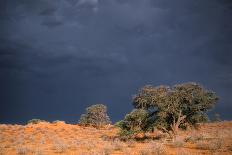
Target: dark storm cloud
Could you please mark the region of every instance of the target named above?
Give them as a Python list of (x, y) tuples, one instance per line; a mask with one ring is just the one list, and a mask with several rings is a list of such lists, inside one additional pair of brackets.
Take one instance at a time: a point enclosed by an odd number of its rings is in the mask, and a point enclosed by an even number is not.
[(45, 21), (41, 24), (51, 28), (62, 25), (63, 23), (59, 21), (53, 20), (55, 21), (48, 20), (50, 21)]
[(47, 8), (43, 10), (39, 13), (39, 14), (43, 16), (49, 16), (54, 15), (55, 11), (56, 13), (56, 8)]
[[(32, 117), (44, 117), (44, 119), (63, 119), (74, 121), (87, 105), (102, 102), (108, 104), (111, 115), (115, 121), (130, 110), (131, 95), (135, 93), (138, 88), (146, 84), (175, 84), (179, 82), (196, 81), (217, 92), (221, 98), (220, 103), (217, 108), (219, 112), (224, 112), (224, 118), (232, 118), (231, 113), (227, 109), (231, 109), (232, 74), (231, 70), (232, 66), (231, 59), (232, 41), (231, 2), (227, 0), (220, 1), (216, 0), (177, 0), (173, 1), (163, 0), (61, 0), (54, 1), (42, 0), (33, 1), (29, 0), (16, 1), (12, 0), (8, 1), (2, 0), (0, 7), (0, 33), (1, 37), (0, 54), (1, 82), (7, 87), (7, 83), (11, 83), (1, 97), (4, 102), (9, 105), (1, 110), (6, 111), (2, 115), (3, 121), (13, 122), (14, 118), (9, 118), (12, 108), (16, 103), (25, 114), (20, 116), (17, 121), (23, 121)], [(13, 99), (10, 99), (9, 94), (15, 95), (18, 91), (22, 92)], [(37, 107), (37, 111), (30, 112), (33, 107)]]

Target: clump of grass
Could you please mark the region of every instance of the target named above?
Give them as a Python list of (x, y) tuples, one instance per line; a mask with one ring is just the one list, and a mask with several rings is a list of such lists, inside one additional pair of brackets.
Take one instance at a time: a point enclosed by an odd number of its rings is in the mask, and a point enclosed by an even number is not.
[(232, 151), (232, 143), (229, 147), (228, 145), (228, 150), (231, 151)]
[(176, 155), (190, 155), (191, 153), (190, 152), (185, 150), (181, 148), (180, 148), (176, 150)]
[(182, 147), (184, 144), (184, 140), (182, 138), (178, 137), (176, 137), (173, 142), (172, 145), (175, 147)]
[(202, 150), (208, 150), (209, 148), (209, 144), (205, 142), (197, 142), (196, 144), (196, 148)]
[(46, 141), (45, 137), (43, 137), (40, 139), (40, 143), (41, 145), (46, 143)]
[(151, 149), (153, 154), (157, 155), (161, 155), (166, 154), (166, 148), (163, 144), (159, 143), (152, 142), (151, 144), (150, 142), (150, 149)]
[(20, 146), (22, 145), (16, 147), (16, 154), (19, 155), (25, 155), (29, 153), (30, 151), (30, 149), (26, 146)]
[(74, 150), (78, 148), (78, 147), (81, 143), (81, 141), (77, 139), (73, 139), (75, 140), (71, 140), (69, 144), (70, 144), (70, 148)]
[(88, 149), (86, 150), (91, 150), (95, 148), (96, 146), (95, 142), (93, 141), (85, 141), (81, 143), (83, 144), (81, 145), (83, 145)]
[(147, 148), (143, 148), (139, 150), (138, 154), (141, 155), (152, 155), (151, 152), (152, 154), (151, 150), (148, 150)]
[(5, 147), (2, 145), (0, 145), (0, 155), (4, 155), (5, 153)]
[(134, 147), (135, 143), (135, 141), (131, 140), (130, 140), (126, 142), (127, 146), (131, 148)]
[(190, 136), (186, 137), (184, 141), (186, 142), (195, 143), (198, 141), (204, 140), (204, 138), (202, 134), (191, 134)]
[(141, 149), (140, 148), (139, 155), (165, 155), (166, 153), (166, 149), (164, 145), (160, 143), (150, 142), (152, 143), (150, 143), (145, 147)]
[(33, 155), (44, 155), (45, 154), (43, 149), (42, 149), (39, 147), (37, 148), (33, 151)]
[(55, 149), (57, 153), (63, 153), (67, 151), (68, 147), (69, 146), (62, 141), (56, 140), (55, 139), (53, 146), (54, 144), (54, 149)]
[(104, 141), (106, 141), (110, 140), (108, 136), (106, 135), (102, 135), (100, 138)]
[(102, 155), (110, 155), (112, 153), (113, 149), (111, 145), (105, 145), (102, 149)]
[(123, 149), (124, 145), (124, 143), (119, 140), (115, 140), (110, 144), (113, 146), (114, 150), (117, 150), (118, 151)]
[(220, 140), (214, 140), (216, 141), (208, 142), (200, 142), (196, 144), (196, 148), (198, 149), (205, 150), (212, 150), (212, 151), (221, 149), (222, 145), (222, 141)]
[(218, 139), (216, 140), (211, 143), (210, 144), (210, 150), (218, 150), (222, 148), (222, 140), (220, 139)]

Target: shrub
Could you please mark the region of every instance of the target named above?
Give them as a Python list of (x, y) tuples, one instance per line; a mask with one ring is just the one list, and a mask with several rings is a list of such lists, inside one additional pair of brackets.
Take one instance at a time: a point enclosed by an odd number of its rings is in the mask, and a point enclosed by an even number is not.
[(56, 120), (51, 123), (55, 124), (60, 123), (65, 124), (65, 121)]
[(32, 119), (28, 121), (27, 124), (37, 124), (41, 122), (47, 122), (45, 120), (37, 119)]
[(213, 115), (211, 122), (220, 122), (221, 120), (220, 114), (217, 114), (217, 113)]
[(86, 114), (82, 114), (80, 118), (79, 123), (82, 125), (90, 125), (98, 127), (101, 126), (106, 125), (111, 123), (110, 120), (109, 116), (107, 114), (107, 107), (105, 105), (101, 104), (96, 104), (91, 106), (86, 109)]
[(119, 135), (122, 139), (126, 139), (125, 140), (130, 138), (136, 134), (141, 133), (143, 133), (148, 130), (148, 112), (146, 110), (140, 109), (134, 109), (133, 111), (125, 116), (124, 120), (117, 122), (116, 127), (117, 125), (120, 129)]

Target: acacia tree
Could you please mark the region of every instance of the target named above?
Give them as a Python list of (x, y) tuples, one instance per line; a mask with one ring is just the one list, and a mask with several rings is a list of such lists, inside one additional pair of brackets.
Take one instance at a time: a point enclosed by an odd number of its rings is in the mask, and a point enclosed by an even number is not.
[(95, 104), (97, 105), (93, 105), (87, 108), (86, 109), (86, 113), (81, 115), (79, 122), (82, 125), (90, 125), (94, 126), (99, 127), (103, 125), (106, 125), (111, 123), (109, 116), (107, 114), (107, 107), (105, 105), (101, 104)]
[(149, 117), (154, 117), (154, 125), (158, 128), (166, 132), (171, 131), (173, 135), (177, 134), (179, 127), (184, 128), (188, 125), (194, 125), (197, 123), (207, 120), (206, 112), (214, 106), (218, 99), (214, 92), (206, 89), (202, 86), (196, 83), (185, 83), (183, 84), (179, 84), (172, 87), (166, 86), (160, 86), (156, 87), (150, 86), (146, 86), (139, 90), (138, 94), (134, 96), (133, 100), (133, 104), (135, 108), (139, 109), (143, 109), (149, 111), (150, 113)]

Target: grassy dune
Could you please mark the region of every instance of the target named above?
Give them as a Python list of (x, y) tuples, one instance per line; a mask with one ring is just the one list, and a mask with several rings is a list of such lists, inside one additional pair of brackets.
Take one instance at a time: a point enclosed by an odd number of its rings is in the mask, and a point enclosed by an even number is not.
[(67, 124), (63, 122), (50, 123), (44, 122), (37, 124), (29, 124), (24, 126), (20, 125), (10, 125), (0, 124), (0, 155), (51, 155), (55, 154), (76, 155), (137, 155), (163, 155), (167, 154), (174, 155), (194, 155), (207, 154), (228, 155), (232, 154), (232, 122), (226, 122), (201, 124), (197, 130), (193, 130), (181, 131), (174, 141), (169, 139), (166, 134), (156, 131), (153, 133), (148, 133), (146, 139), (140, 141), (130, 140), (125, 142), (118, 139), (117, 136), (118, 129), (112, 126), (105, 126), (104, 128), (98, 129), (91, 127), (85, 127), (77, 125)]

